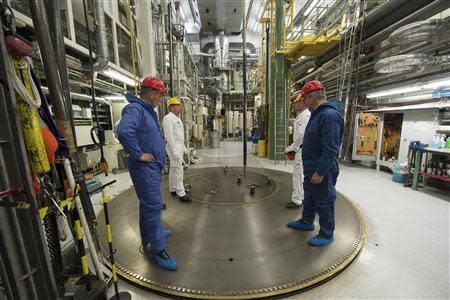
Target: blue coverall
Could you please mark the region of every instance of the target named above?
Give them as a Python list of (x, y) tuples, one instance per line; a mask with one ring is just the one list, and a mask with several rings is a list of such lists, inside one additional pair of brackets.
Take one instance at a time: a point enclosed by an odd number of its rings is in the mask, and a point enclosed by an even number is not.
[[(139, 222), (142, 241), (143, 246), (150, 243), (152, 254), (156, 255), (166, 248), (167, 238), (161, 223), (161, 216), (163, 205), (161, 194), (161, 176), (165, 158), (165, 142), (160, 128), (158, 122), (158, 117), (153, 107), (148, 103), (131, 94), (126, 94), (126, 98), (130, 103), (122, 110), (122, 118), (117, 129), (118, 137), (126, 152), (129, 154), (128, 165), (129, 172), (140, 203), (139, 206)], [(140, 161), (139, 158), (144, 153), (150, 153), (154, 156), (155, 160), (150, 163)]]
[[(302, 157), (304, 168), (304, 189), (305, 193), (304, 206), (302, 214), (302, 219), (310, 223), (314, 222), (316, 212), (319, 216), (320, 229), (319, 234), (328, 239), (332, 237), (335, 226), (334, 205), (336, 198), (336, 191), (335, 187), (339, 171), (339, 167), (337, 158), (342, 142), (344, 130), (344, 122), (341, 113), (341, 103), (334, 99), (324, 103), (311, 113), (310, 119), (305, 131), (302, 149)], [(316, 172), (324, 178), (320, 184), (311, 184), (311, 177)]]

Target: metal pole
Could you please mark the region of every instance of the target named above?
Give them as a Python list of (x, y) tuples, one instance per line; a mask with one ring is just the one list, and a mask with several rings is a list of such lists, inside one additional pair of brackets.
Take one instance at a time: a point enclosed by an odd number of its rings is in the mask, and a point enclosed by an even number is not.
[(53, 43), (53, 47), (56, 55), (56, 59), (57, 67), (59, 71), (63, 91), (66, 101), (66, 108), (69, 116), (73, 134), (74, 138), (74, 146), (77, 147), (76, 142), (76, 135), (74, 122), (73, 118), (72, 103), (70, 94), (70, 90), (67, 64), (66, 63), (66, 55), (64, 41), (64, 36), (62, 32), (61, 9), (60, 5), (60, 1), (46, 0), (45, 3), (47, 7), (49, 26), (51, 38)]
[(269, 90), (270, 80), (270, 26), (269, 22), (266, 22), (266, 41), (265, 62), (265, 101), (265, 118), (264, 122), (265, 126), (267, 126), (264, 130), (264, 140), (268, 141), (269, 113), (269, 94), (270, 88)]
[(64, 92), (62, 87), (60, 75), (57, 68), (57, 64), (55, 64), (55, 59), (56, 55), (54, 49), (53, 49), (48, 27), (46, 21), (45, 14), (46, 10), (42, 0), (30, 0), (29, 3), (36, 35), (37, 37), (43, 64), (49, 89), (50, 96), (52, 100), (55, 116), (56, 126), (65, 140), (71, 154), (76, 152), (76, 147), (69, 114), (68, 113), (67, 104), (68, 99), (65, 99)]
[(246, 54), (246, 2), (247, 1), (243, 0), (243, 23), (242, 21), (243, 26), (242, 30), (243, 48), (243, 95), (244, 99), (243, 116), (243, 154), (244, 176), (246, 176), (247, 172), (247, 135), (246, 128), (247, 124), (246, 120), (247, 104), (247, 69), (246, 62), (247, 64)]
[[(104, 185), (101, 190), (102, 194), (102, 203), (104, 208), (105, 220), (107, 231), (108, 242), (109, 254), (109, 258), (111, 263), (111, 267), (113, 276), (113, 283), (114, 287), (115, 295), (110, 298), (110, 300), (126, 300), (131, 299), (131, 295), (127, 292), (119, 292), (118, 285), (118, 281), (116, 271), (116, 266), (114, 258), (114, 248), (112, 242), (112, 237), (110, 221), (108, 207), (108, 198), (105, 189)], [(115, 181), (110, 183), (116, 182)]]
[(174, 97), (173, 84), (173, 79), (174, 59), (173, 49), (172, 26), (172, 5), (171, 1), (169, 1), (168, 6), (168, 16), (169, 36), (169, 56), (170, 64), (169, 81), (170, 87), (169, 91), (170, 97)]

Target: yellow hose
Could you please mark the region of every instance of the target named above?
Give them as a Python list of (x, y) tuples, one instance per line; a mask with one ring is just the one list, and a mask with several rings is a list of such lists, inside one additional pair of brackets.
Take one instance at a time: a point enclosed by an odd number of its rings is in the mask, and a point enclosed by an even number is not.
[[(30, 164), (34, 172), (39, 175), (50, 171), (50, 166), (43, 138), (41, 132), (38, 113), (36, 109), (27, 104), (24, 100), (17, 96), (18, 100), (16, 109), (21, 123), (21, 127), (29, 157)], [(23, 59), (14, 59), (14, 63), (17, 75), (24, 83), (29, 94), (34, 98), (30, 83), (31, 78), (29, 78), (27, 70), (29, 67), (28, 63)]]

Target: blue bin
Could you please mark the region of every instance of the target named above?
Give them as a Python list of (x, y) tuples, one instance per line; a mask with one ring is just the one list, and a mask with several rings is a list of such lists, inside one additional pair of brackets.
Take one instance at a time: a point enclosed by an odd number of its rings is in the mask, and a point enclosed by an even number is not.
[(395, 182), (400, 183), (406, 183), (407, 177), (407, 175), (398, 173), (393, 173), (393, 179), (391, 179)]

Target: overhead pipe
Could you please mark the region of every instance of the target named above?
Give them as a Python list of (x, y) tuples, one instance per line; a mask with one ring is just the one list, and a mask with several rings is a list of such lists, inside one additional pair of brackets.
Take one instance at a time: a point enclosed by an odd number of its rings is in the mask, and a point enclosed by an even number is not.
[[(383, 81), (387, 79), (392, 79), (403, 75), (405, 74), (399, 73), (393, 73), (395, 74), (390, 74), (381, 76), (373, 77), (360, 81), (360, 85), (369, 85), (375, 83), (379, 81)], [(424, 48), (416, 50), (416, 51), (425, 52), (434, 51), (438, 48), (443, 47), (448, 47), (450, 44), (450, 40), (445, 42), (438, 45), (430, 45)], [(407, 74), (410, 75), (418, 75), (417, 73), (413, 73), (411, 74)], [(439, 65), (438, 68), (442, 68)]]
[[(85, 63), (80, 67), (82, 71), (90, 72), (92, 69), (96, 72), (101, 72), (107, 66), (109, 58), (109, 53), (107, 41), (106, 26), (104, 11), (104, 0), (95, 0), (95, 17), (97, 22), (96, 31), (96, 59), (93, 63), (92, 68), (89, 62)], [(52, 2), (56, 0), (47, 0)], [(88, 24), (85, 25), (88, 26)]]
[[(410, 22), (431, 17), (441, 9), (448, 6), (448, 0), (397, 0), (393, 1), (388, 1), (372, 12), (365, 18), (363, 29), (363, 48), (375, 43), (376, 40), (383, 39), (392, 32), (399, 27)], [(316, 58), (316, 65), (321, 65), (325, 62), (335, 57), (339, 51), (339, 45), (335, 45)]]
[[(419, 43), (421, 44), (411, 46), (395, 53), (402, 54), (412, 52), (424, 52), (435, 51), (438, 47), (443, 47), (449, 43), (449, 41), (443, 41), (440, 43), (431, 45), (427, 42)], [(342, 68), (342, 66), (338, 66), (335, 70), (322, 74), (321, 73), (321, 77), (328, 79), (322, 81), (325, 83), (335, 80), (340, 75), (335, 73), (339, 72)], [(391, 50), (392, 46), (391, 44), (388, 45), (373, 52), (363, 57), (361, 60), (363, 62), (369, 59), (386, 51)], [(372, 73), (373, 67), (377, 61), (369, 61), (369, 62), (360, 66), (358, 72), (368, 72)], [(310, 74), (308, 74), (303, 77), (299, 79), (295, 82), (298, 82), (306, 80)], [(367, 82), (364, 80), (360, 81), (359, 85), (363, 85)], [(370, 80), (376, 80), (377, 77), (373, 78), (368, 79)]]
[(366, 48), (376, 44), (383, 40), (397, 29), (407, 24), (418, 21), (426, 19), (432, 16), (446, 8), (448, 8), (448, 0), (435, 0), (435, 1), (427, 5), (416, 10), (402, 19), (389, 26), (385, 28), (373, 35), (363, 40), (362, 48)]
[(76, 153), (76, 146), (67, 106), (70, 105), (63, 92), (61, 78), (57, 66), (54, 62), (56, 55), (53, 47), (45, 17), (45, 13), (46, 9), (42, 0), (29, 0), (30, 8), (32, 16), (34, 27), (38, 41), (39, 46), (50, 94), (54, 110), (56, 126), (63, 137), (69, 149), (70, 153)]

